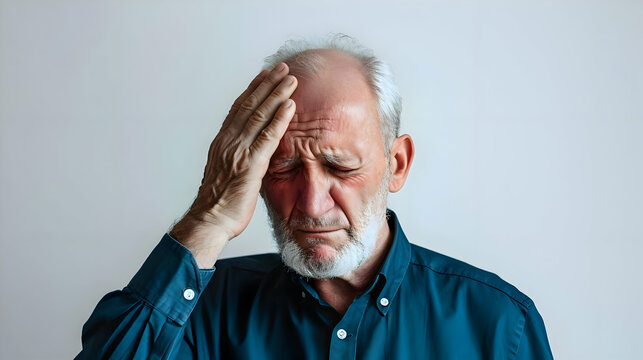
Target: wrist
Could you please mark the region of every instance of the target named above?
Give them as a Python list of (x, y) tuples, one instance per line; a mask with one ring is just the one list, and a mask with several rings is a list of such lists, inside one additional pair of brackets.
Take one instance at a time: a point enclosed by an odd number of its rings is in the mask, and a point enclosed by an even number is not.
[(168, 234), (184, 245), (188, 243), (197, 241), (202, 242), (226, 242), (231, 239), (227, 236), (228, 232), (223, 229), (219, 226), (209, 222), (200, 219), (190, 214), (186, 214), (180, 221), (176, 223)]
[(172, 229), (168, 234), (173, 238), (190, 250), (197, 263), (200, 268), (211, 268), (215, 262), (230, 238), (228, 237), (227, 232), (215, 225), (198, 219), (190, 215), (185, 215)]

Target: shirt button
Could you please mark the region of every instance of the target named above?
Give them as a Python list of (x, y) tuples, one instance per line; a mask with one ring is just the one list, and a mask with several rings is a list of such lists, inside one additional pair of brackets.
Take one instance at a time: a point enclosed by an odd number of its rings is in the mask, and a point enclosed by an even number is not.
[(183, 291), (183, 296), (186, 300), (190, 300), (194, 299), (195, 295), (195, 294), (194, 290), (188, 288)]
[(386, 298), (384, 297), (380, 299), (380, 304), (385, 307), (389, 305), (389, 300)]
[(347, 332), (343, 329), (339, 329), (336, 334), (339, 339), (342, 340), (346, 338), (347, 334)]
[(305, 293), (303, 290), (301, 293), (301, 297), (304, 298), (306, 297)]

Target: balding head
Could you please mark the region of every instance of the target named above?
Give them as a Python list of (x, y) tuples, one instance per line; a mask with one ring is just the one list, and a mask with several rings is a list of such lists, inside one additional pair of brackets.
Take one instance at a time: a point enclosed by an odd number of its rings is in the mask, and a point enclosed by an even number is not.
[(338, 54), (350, 56), (359, 63), (359, 68), (376, 99), (382, 139), (385, 149), (390, 150), (395, 139), (399, 134), (399, 128), (401, 109), (401, 98), (394, 82), (392, 73), (388, 65), (374, 55), (372, 51), (362, 45), (355, 39), (343, 34), (335, 34), (325, 38), (311, 41), (301, 40), (289, 40), (274, 54), (266, 58), (265, 68), (270, 69), (280, 62), (285, 62), (295, 68), (290, 72), (302, 79), (318, 73), (320, 70), (333, 71), (334, 69), (328, 66), (327, 61)]

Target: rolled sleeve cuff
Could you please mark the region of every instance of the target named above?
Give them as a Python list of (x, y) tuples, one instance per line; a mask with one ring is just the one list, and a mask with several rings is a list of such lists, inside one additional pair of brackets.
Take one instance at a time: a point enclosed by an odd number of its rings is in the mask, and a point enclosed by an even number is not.
[(182, 326), (189, 317), (203, 291), (214, 274), (215, 268), (200, 270), (190, 251), (166, 233), (127, 286), (131, 291), (139, 296), (156, 309), (162, 312), (175, 322)]

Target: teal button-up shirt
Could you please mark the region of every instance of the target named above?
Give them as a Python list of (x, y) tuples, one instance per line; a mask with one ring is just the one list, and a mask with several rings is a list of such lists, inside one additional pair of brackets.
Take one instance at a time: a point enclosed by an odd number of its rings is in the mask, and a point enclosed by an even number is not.
[(83, 328), (82, 338), (83, 348), (76, 359), (146, 359), (150, 358), (189, 359), (517, 359), (552, 359), (543, 321), (531, 299), (495, 275), (454, 259), (409, 243), (394, 213), (389, 211), (389, 226), (392, 231), (393, 242), (384, 264), (369, 288), (354, 300), (343, 316), (322, 299), (311, 284), (285, 267), (277, 253), (218, 260), (214, 269), (200, 270), (188, 250), (166, 233), (128, 286), (122, 290), (109, 293), (100, 302)]

